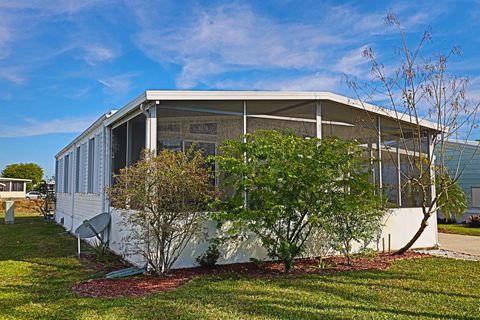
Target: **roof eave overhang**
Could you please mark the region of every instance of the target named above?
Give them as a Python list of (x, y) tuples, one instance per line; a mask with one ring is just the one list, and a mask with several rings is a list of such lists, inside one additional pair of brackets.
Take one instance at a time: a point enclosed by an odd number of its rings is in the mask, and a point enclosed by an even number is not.
[[(416, 118), (405, 114), (398, 114), (391, 110), (378, 106), (329, 92), (322, 92), (274, 91), (206, 91), (184, 90), (147, 90), (122, 108), (112, 116), (105, 121), (105, 125), (108, 126), (120, 120), (142, 104), (152, 101), (179, 100), (328, 100), (346, 105), (354, 108), (361, 109), (386, 117), (396, 119), (403, 122), (416, 124)], [(448, 128), (442, 127), (432, 122), (422, 119), (418, 121), (418, 125), (436, 132), (448, 131)]]

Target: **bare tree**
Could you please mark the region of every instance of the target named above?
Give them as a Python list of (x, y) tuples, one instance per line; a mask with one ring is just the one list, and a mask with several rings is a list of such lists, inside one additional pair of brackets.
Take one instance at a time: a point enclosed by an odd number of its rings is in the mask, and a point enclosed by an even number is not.
[[(347, 78), (347, 83), (355, 92), (362, 104), (373, 103), (394, 113), (395, 130), (390, 132), (390, 136), (381, 136), (381, 150), (397, 150), (397, 156), (392, 152), (388, 153), (396, 167), (400, 177), (400, 194), (409, 199), (413, 205), (422, 208), (423, 217), (416, 233), (396, 254), (403, 254), (418, 240), (428, 225), (430, 217), (439, 209), (449, 206), (450, 198), (454, 197), (453, 193), (459, 190), (457, 182), (471, 159), (465, 159), (464, 151), (473, 129), (477, 128), (476, 117), (479, 106), (467, 98), (468, 78), (452, 75), (446, 70), (449, 60), (461, 54), (459, 48), (455, 47), (446, 54), (436, 54), (425, 56), (426, 44), (432, 39), (430, 30), (425, 31), (416, 46), (411, 47), (405, 31), (394, 14), (389, 14), (385, 20), (386, 24), (394, 28), (400, 36), (401, 44), (398, 49), (399, 65), (395, 68), (387, 67), (378, 60), (374, 51), (370, 47), (364, 50), (363, 55), (371, 64), (372, 81), (361, 85), (355, 80)], [(370, 127), (381, 130), (371, 118)], [(401, 152), (402, 162), (398, 161), (399, 149)], [(449, 208), (448, 213), (453, 211)]]
[(210, 185), (211, 174), (207, 168), (201, 151), (175, 152), (163, 149), (158, 155), (146, 152), (140, 161), (129, 167), (122, 169), (119, 174), (115, 176), (115, 184), (107, 190), (112, 203), (116, 208), (124, 209), (122, 224), (128, 232), (124, 239), (130, 253), (142, 256), (147, 262), (150, 268), (158, 275), (162, 275), (168, 272), (185, 248), (195, 235), (200, 234), (202, 221), (206, 218), (206, 204), (214, 197), (213, 189)]

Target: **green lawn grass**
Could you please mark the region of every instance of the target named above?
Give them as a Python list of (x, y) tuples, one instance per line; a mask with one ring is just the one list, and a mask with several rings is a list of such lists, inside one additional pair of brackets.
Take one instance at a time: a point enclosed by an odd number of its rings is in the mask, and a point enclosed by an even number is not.
[(480, 236), (480, 228), (471, 228), (464, 224), (438, 224), (438, 230), (439, 232), (455, 234), (466, 235), (476, 236)]
[(37, 217), (19, 217), (14, 225), (0, 224), (0, 319), (242, 319), (448, 319), (480, 319), (480, 263), (437, 258), (398, 261), (387, 271), (346, 272), (330, 275), (316, 275), (289, 277), (274, 279), (255, 279), (230, 276), (197, 278), (178, 289), (165, 293), (160, 293), (140, 298), (103, 299), (76, 297), (69, 288), (77, 282), (91, 277), (93, 272), (80, 265), (75, 257), (76, 243), (74, 238), (64, 234), (62, 228)]

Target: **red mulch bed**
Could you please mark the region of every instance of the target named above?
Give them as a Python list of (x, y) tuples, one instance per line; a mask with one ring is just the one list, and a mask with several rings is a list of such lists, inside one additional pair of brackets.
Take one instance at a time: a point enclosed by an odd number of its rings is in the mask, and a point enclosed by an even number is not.
[(250, 263), (240, 263), (216, 266), (212, 268), (189, 268), (172, 270), (168, 276), (160, 277), (149, 275), (145, 275), (128, 278), (118, 279), (94, 279), (80, 283), (73, 287), (72, 290), (79, 295), (87, 297), (115, 298), (119, 297), (144, 296), (152, 293), (169, 291), (184, 284), (194, 277), (204, 275), (221, 275), (232, 273), (242, 276), (261, 278), (286, 277), (310, 274), (326, 274), (336, 272), (367, 270), (383, 270), (388, 268), (392, 261), (405, 259), (420, 258), (425, 257), (428, 255), (414, 252), (408, 252), (402, 256), (396, 256), (388, 254), (379, 254), (370, 258), (359, 258), (354, 260), (352, 265), (347, 264), (345, 258), (337, 256), (324, 259), (327, 266), (323, 268), (319, 268), (320, 261), (318, 258), (300, 259), (296, 260), (293, 269), (288, 273), (284, 273), (283, 265), (279, 262), (266, 262), (260, 266)]

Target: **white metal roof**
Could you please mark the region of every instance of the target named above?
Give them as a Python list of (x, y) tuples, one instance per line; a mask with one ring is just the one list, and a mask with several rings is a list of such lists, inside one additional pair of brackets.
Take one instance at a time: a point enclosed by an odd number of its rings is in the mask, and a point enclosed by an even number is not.
[[(211, 90), (207, 91), (201, 90), (147, 90), (120, 109), (105, 122), (107, 126), (117, 121), (123, 117), (141, 104), (150, 101), (175, 100), (272, 100), (328, 100), (377, 114), (386, 117), (397, 119), (410, 123), (415, 123), (416, 119), (405, 114), (397, 114), (393, 111), (382, 107), (366, 103), (344, 96), (329, 92), (303, 91), (217, 91)], [(420, 120), (420, 126), (438, 131), (442, 130), (435, 123), (425, 120)]]
[(30, 179), (13, 178), (2, 177), (0, 177), (0, 181), (11, 181), (28, 182), (32, 182), (32, 180)]

